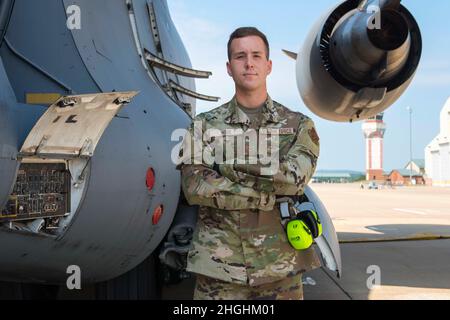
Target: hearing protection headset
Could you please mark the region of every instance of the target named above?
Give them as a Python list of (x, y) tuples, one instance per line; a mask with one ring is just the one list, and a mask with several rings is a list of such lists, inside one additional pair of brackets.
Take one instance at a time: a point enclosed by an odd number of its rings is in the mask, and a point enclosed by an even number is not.
[(280, 211), (283, 225), (284, 225), (289, 243), (297, 250), (304, 250), (309, 248), (312, 244), (314, 240), (322, 235), (322, 224), (313, 204), (312, 202), (295, 203), (293, 206), (291, 202), (287, 201), (280, 204)]

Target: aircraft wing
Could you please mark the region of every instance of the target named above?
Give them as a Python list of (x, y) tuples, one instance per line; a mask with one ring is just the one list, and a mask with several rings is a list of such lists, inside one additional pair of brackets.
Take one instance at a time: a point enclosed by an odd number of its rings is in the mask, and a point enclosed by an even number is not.
[(325, 207), (322, 202), (313, 190), (308, 186), (305, 189), (305, 194), (309, 200), (309, 201), (313, 203), (317, 213), (319, 216), (322, 223), (323, 233), (320, 237), (315, 239), (315, 241), (320, 250), (323, 259), (327, 268), (337, 273), (339, 279), (342, 275), (342, 266), (340, 249), (339, 242), (334, 226), (330, 217)]

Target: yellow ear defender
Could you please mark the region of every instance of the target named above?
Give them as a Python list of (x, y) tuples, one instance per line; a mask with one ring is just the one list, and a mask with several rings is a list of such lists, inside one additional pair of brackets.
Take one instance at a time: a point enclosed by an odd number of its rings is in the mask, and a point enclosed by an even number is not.
[(306, 225), (304, 222), (298, 219), (290, 221), (287, 225), (286, 230), (289, 243), (297, 250), (304, 250), (308, 248), (312, 245), (313, 240), (310, 229)]
[[(286, 206), (283, 202), (280, 207), (282, 218), (290, 220), (285, 224), (288, 241), (296, 250), (304, 250), (309, 248), (312, 244), (314, 239), (322, 235), (322, 225), (319, 216), (313, 208), (312, 203), (304, 203), (291, 206), (288, 202)], [(286, 216), (289, 212), (289, 218)]]

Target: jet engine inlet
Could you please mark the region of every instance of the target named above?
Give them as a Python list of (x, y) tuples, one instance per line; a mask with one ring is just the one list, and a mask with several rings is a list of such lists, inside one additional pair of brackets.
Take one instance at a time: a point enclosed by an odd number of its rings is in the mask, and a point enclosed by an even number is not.
[(357, 13), (340, 25), (334, 33), (331, 39), (330, 52), (330, 58), (335, 68), (340, 75), (349, 81), (361, 86), (384, 87), (389, 80), (398, 75), (407, 62), (411, 45), (408, 24), (400, 13), (392, 10), (385, 10), (380, 13), (381, 28), (376, 28), (376, 25), (370, 25), (373, 15), (366, 12)]
[(297, 83), (300, 94), (306, 106), (317, 115), (325, 119), (338, 122), (359, 121), (373, 117), (390, 107), (405, 91), (413, 79), (421, 58), (422, 44), (420, 29), (412, 14), (397, 0), (348, 0), (333, 8), (320, 19), (312, 29), (297, 57)]

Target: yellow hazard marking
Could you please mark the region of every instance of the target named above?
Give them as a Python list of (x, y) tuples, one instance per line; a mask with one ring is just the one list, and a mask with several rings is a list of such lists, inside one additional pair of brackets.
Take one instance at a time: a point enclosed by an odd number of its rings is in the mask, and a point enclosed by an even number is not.
[(60, 94), (54, 93), (27, 93), (26, 96), (26, 104), (45, 105), (50, 105), (56, 102), (61, 96)]

